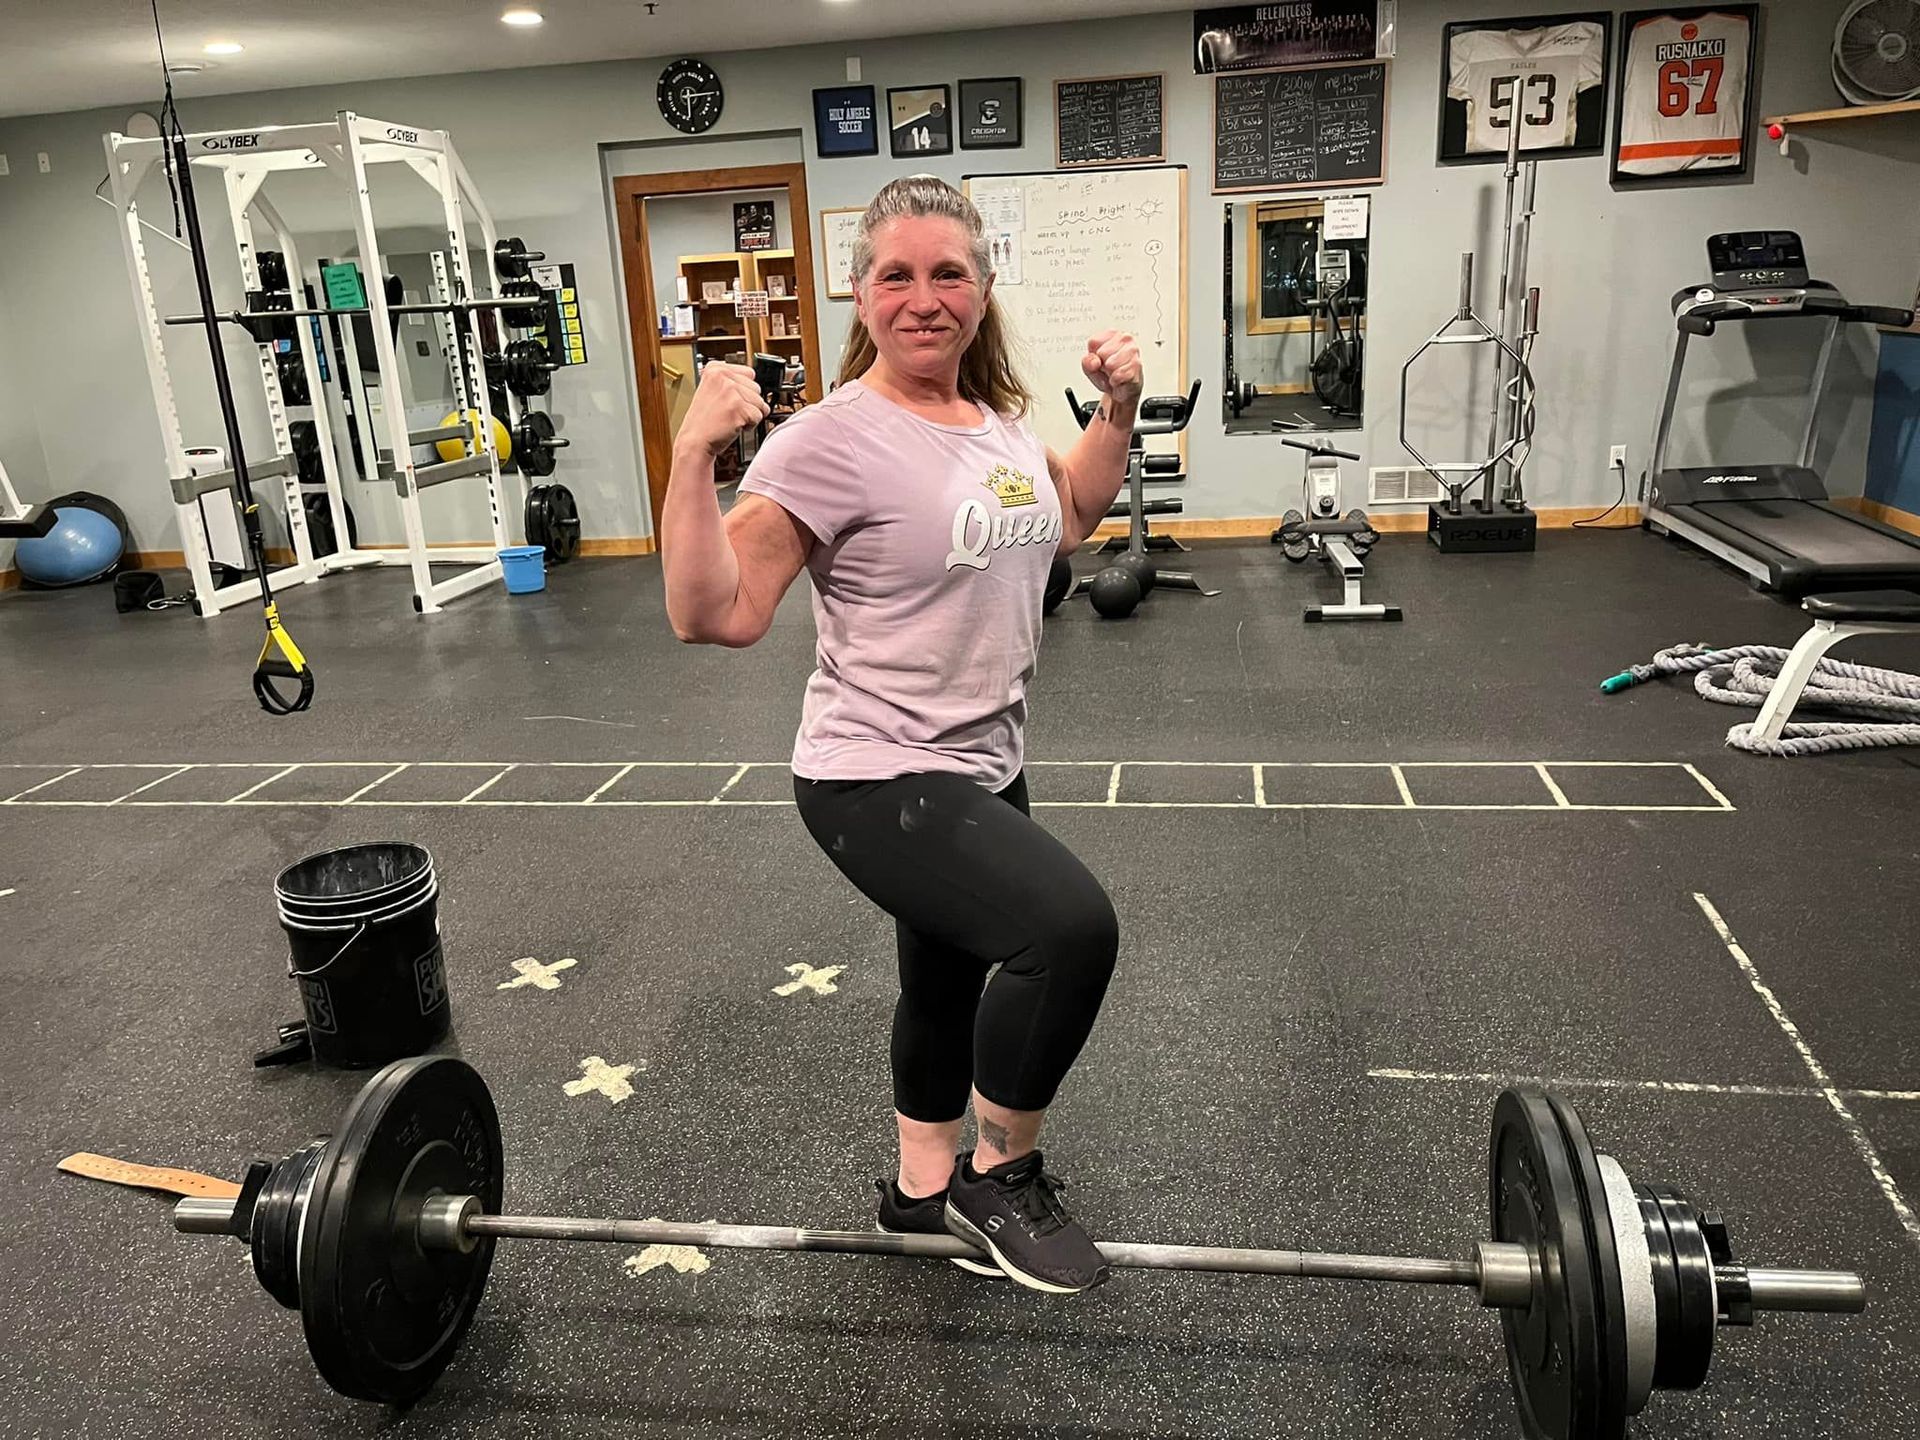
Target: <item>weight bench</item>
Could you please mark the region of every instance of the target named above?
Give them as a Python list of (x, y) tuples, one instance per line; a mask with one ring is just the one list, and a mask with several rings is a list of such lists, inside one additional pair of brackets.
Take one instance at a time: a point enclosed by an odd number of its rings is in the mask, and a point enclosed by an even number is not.
[(1920, 634), (1920, 594), (1909, 590), (1808, 595), (1802, 600), (1802, 609), (1814, 619), (1811, 627), (1792, 648), (1753, 725), (1752, 737), (1764, 741), (1780, 741), (1793, 711), (1820, 660), (1833, 646), (1859, 635), (1893, 633)]
[(1309, 624), (1329, 620), (1361, 620), (1402, 621), (1403, 613), (1399, 606), (1363, 601), (1360, 586), (1366, 572), (1362, 552), (1371, 546), (1378, 533), (1366, 520), (1340, 519), (1288, 519), (1272, 533), (1273, 543), (1281, 544), (1290, 560), (1300, 561), (1316, 553), (1343, 582), (1343, 600), (1336, 604), (1317, 604), (1306, 607), (1302, 618)]

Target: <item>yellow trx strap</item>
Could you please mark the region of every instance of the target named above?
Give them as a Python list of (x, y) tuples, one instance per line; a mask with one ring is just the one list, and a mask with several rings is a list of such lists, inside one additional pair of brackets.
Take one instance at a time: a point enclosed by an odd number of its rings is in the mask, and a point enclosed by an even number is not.
[[(281, 624), (275, 602), (268, 601), (263, 612), (268, 633), (253, 675), (253, 689), (262, 707), (271, 714), (283, 715), (308, 709), (315, 690), (313, 670), (300, 649)], [(277, 691), (272, 682), (276, 679), (298, 679), (299, 693), (290, 697)]]

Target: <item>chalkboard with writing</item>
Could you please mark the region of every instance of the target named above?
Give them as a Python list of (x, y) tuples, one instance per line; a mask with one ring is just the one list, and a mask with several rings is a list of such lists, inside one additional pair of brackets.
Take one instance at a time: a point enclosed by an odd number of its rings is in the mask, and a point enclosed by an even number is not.
[(1055, 81), (1057, 162), (1060, 167), (1155, 162), (1165, 159), (1163, 76), (1159, 74), (1138, 75)]
[(1385, 155), (1387, 64), (1375, 61), (1249, 74), (1222, 74), (1215, 77), (1214, 130), (1214, 191), (1265, 190), (1317, 186), (1373, 184), (1384, 181)]

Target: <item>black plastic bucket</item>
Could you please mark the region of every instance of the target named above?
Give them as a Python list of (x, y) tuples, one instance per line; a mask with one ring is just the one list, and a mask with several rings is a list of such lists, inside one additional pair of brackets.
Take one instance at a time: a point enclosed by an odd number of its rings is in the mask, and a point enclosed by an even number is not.
[(450, 1029), (450, 1009), (437, 916), (438, 879), (430, 854), (420, 847), (396, 841), (347, 847), (310, 856), (285, 869), (274, 883), (279, 916), (289, 941), (290, 973), (299, 986), (314, 1058), (341, 1068), (370, 1068), (426, 1051)]

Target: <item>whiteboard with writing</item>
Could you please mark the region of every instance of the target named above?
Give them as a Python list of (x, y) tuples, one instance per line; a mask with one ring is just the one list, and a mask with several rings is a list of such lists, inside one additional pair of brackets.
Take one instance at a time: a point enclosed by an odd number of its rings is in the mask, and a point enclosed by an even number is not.
[(860, 207), (821, 210), (820, 217), (827, 295), (831, 298), (851, 298), (854, 293), (852, 278), (853, 249), (864, 210)]
[(965, 186), (996, 238), (996, 256), (1010, 247), (1018, 264), (1000, 264), (994, 294), (1011, 321), (1019, 347), (1019, 371), (1036, 398), (1030, 421), (1036, 434), (1055, 451), (1064, 452), (1080, 432), (1063, 399), (1069, 385), (1083, 402), (1094, 393), (1079, 364), (1089, 337), (1104, 329), (1118, 329), (1134, 334), (1143, 354), (1145, 395), (1184, 394), (1187, 382), (1185, 287), (1185, 168), (1174, 166), (968, 177)]

